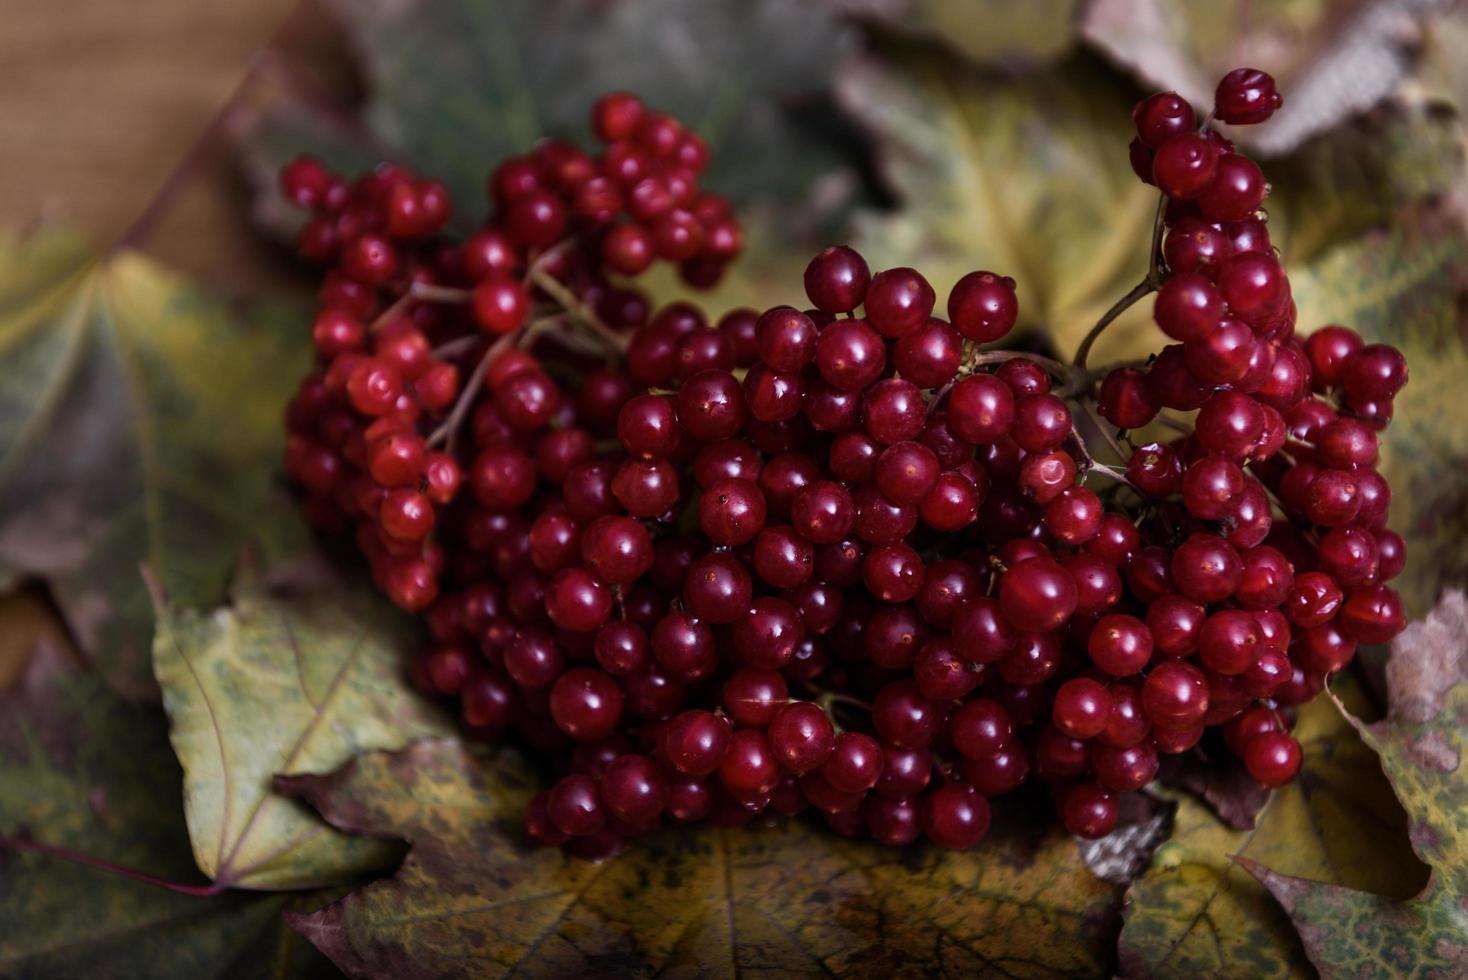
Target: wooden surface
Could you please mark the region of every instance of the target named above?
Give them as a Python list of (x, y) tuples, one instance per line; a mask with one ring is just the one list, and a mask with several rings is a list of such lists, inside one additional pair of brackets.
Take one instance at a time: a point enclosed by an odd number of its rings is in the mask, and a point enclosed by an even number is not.
[[(0, 6), (0, 234), (50, 223), (80, 230), (101, 246), (113, 242), (132, 225), (245, 74), (254, 53), (291, 18), (286, 47), (310, 60), (313, 50), (335, 55), (331, 24), (318, 9), (296, 7), (296, 0), (5, 0)], [(146, 251), (230, 292), (289, 288), (294, 280), (287, 260), (249, 228), (245, 190), (226, 146), (216, 141), (205, 153), (171, 206), (140, 246)], [(37, 642), (67, 643), (65, 632), (40, 587), (0, 596), (0, 690), (11, 684)]]
[[(0, 24), (0, 228), (9, 231), (48, 222), (81, 230), (100, 244), (109, 243), (128, 228), (243, 77), (255, 52), (289, 22), (291, 48), (327, 47), (330, 23), (319, 10), (294, 0), (4, 0)], [(226, 147), (215, 144), (145, 243), (145, 250), (226, 289), (245, 291), (277, 282), (287, 271), (280, 255), (260, 241), (249, 227), (243, 186)]]

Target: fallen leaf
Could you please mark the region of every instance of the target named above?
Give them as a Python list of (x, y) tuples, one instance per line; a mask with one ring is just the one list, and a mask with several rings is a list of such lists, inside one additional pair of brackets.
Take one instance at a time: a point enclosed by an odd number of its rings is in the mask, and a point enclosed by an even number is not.
[(243, 131), (246, 168), (262, 195), (256, 211), (270, 226), (290, 227), (275, 195), (275, 171), (290, 157), (309, 150), (346, 169), (362, 169), (385, 157), (411, 164), (447, 184), (459, 206), (458, 223), (472, 228), (482, 213), (486, 175), (503, 157), (527, 152), (542, 136), (586, 137), (589, 107), (603, 92), (627, 88), (682, 119), (709, 141), (712, 153), (707, 185), (740, 204), (775, 199), (788, 206), (808, 201), (819, 179), (847, 170), (840, 120), (823, 111), (820, 97), (832, 69), (851, 48), (854, 37), (826, 5), (790, 0), (707, 0), (691, 6), (678, 0), (579, 0), (550, 4), (524, 0), (473, 0), (443, 4), (419, 0), (330, 0), (370, 89), (360, 115), (330, 112), (303, 98), (273, 104)]
[(319, 913), (290, 916), (295, 926), (355, 978), (517, 973), (538, 976), (633, 975), (1001, 975), (1015, 977), (1094, 975), (1108, 970), (1118, 890), (1090, 876), (1076, 860), (1075, 845), (1060, 833), (1015, 821), (998, 826), (981, 848), (965, 854), (920, 847), (898, 851), (843, 839), (794, 819), (763, 829), (680, 828), (644, 839), (627, 854), (596, 866), (526, 842), (519, 819), (533, 780), (512, 752), (477, 759), (455, 741), (422, 742), (400, 753), (364, 755), (336, 774), (283, 780), (282, 788), (300, 793), (343, 831), (407, 840), (412, 849), (394, 878), (373, 883)]
[[(883, 61), (864, 60), (843, 73), (837, 89), (843, 103), (871, 132), (881, 170), (904, 205), (898, 212), (860, 215), (857, 241), (875, 267), (912, 264), (930, 278), (940, 299), (967, 270), (986, 268), (1016, 277), (1022, 324), (1047, 330), (1063, 357), (1072, 353), (1097, 317), (1142, 276), (1156, 199), (1130, 172), (1124, 148), (1131, 135), (1129, 93), (1113, 74), (1080, 55), (1049, 71), (1013, 80), (910, 44)], [(1405, 536), (1412, 559), (1398, 584), (1414, 614), (1428, 608), (1444, 585), (1468, 581), (1468, 552), (1457, 545), (1468, 530), (1468, 430), (1440, 411), (1442, 393), (1459, 387), (1468, 370), (1462, 314), (1468, 277), (1468, 241), (1449, 199), (1464, 175), (1463, 126), (1457, 117), (1430, 105), (1396, 100), (1269, 165), (1271, 230), (1291, 277), (1301, 334), (1330, 323), (1350, 325), (1368, 339), (1401, 346), (1411, 364), (1412, 381), (1396, 400), (1394, 426), (1384, 435), (1382, 471), (1395, 490), (1392, 526)], [(1146, 297), (1109, 327), (1095, 349), (1094, 364), (1147, 356), (1164, 345)]]
[(391, 863), (397, 852), (391, 846), (338, 833), (297, 803), (270, 791), (274, 775), (331, 772), (359, 752), (399, 748), (415, 739), (448, 731), (443, 715), (407, 687), (404, 675), (406, 654), (416, 636), (411, 621), (376, 598), (346, 588), (284, 597), (270, 596), (247, 568), (235, 582), (232, 605), (209, 613), (168, 605), (160, 611), (153, 661), (170, 723), (170, 739), (184, 770), (184, 801), (197, 866), (218, 884), (253, 889), (307, 888), (334, 883)]
[[(1136, 96), (1114, 73), (1081, 54), (1045, 72), (1013, 78), (971, 66), (922, 46), (894, 45), (887, 58), (853, 62), (838, 79), (838, 97), (872, 136), (878, 167), (903, 207), (891, 213), (864, 212), (858, 216), (857, 240), (875, 267), (912, 264), (931, 280), (941, 301), (960, 275), (980, 267), (1015, 277), (1020, 299), (1020, 324), (1048, 330), (1061, 353), (1070, 354), (1100, 315), (1142, 277), (1158, 197), (1131, 173), (1124, 148), (1133, 135), (1129, 112)], [(1269, 165), (1271, 233), (1295, 284), (1302, 331), (1333, 320), (1391, 336), (1423, 329), (1400, 316), (1452, 316), (1456, 306), (1440, 290), (1419, 301), (1419, 277), (1433, 277), (1462, 238), (1436, 201), (1459, 186), (1464, 172), (1463, 126), (1457, 117), (1429, 104), (1395, 101)], [(1144, 299), (1110, 326), (1098, 349), (1109, 358), (1139, 357), (1158, 349), (1165, 340), (1150, 319), (1151, 301)], [(1364, 275), (1342, 258), (1352, 246), (1367, 262)], [(1396, 250), (1379, 255), (1384, 235)]]
[[(1067, 356), (1101, 314), (1143, 276), (1156, 206), (1156, 193), (1136, 180), (1126, 160), (1133, 93), (1093, 57), (1074, 56), (1052, 71), (1014, 78), (977, 68), (927, 46), (899, 45), (880, 61), (872, 57), (852, 64), (838, 78), (838, 98), (872, 136), (879, 170), (901, 201), (900, 211), (859, 214), (855, 241), (874, 268), (913, 266), (933, 282), (941, 309), (956, 279), (977, 268), (1015, 277), (1020, 303), (1020, 325), (1046, 329)], [(1125, 337), (1153, 336), (1145, 302), (1112, 325), (1108, 343), (1126, 347)]]
[(1157, 797), (1148, 792), (1122, 794), (1119, 798), (1119, 815), (1116, 828), (1110, 834), (1095, 840), (1078, 839), (1082, 860), (1091, 872), (1104, 880), (1124, 886), (1128, 885), (1147, 870), (1158, 847), (1172, 835), (1174, 806), (1168, 801)]
[[(1302, 708), (1295, 732), (1304, 750), (1304, 765), (1297, 781), (1273, 793), (1252, 831), (1232, 830), (1191, 797), (1179, 797), (1174, 836), (1157, 850), (1151, 869), (1130, 887), (1118, 949), (1122, 975), (1130, 977), (1265, 976), (1309, 975), (1294, 932), (1262, 887), (1232, 860), (1237, 855), (1289, 871), (1385, 894), (1408, 896), (1421, 886), (1425, 872), (1406, 844), (1406, 818), (1369, 750), (1334, 704), (1324, 697)], [(1365, 708), (1359, 686), (1344, 675), (1337, 679), (1340, 697), (1359, 711)]]
[(1457, 106), (1468, 106), (1468, 10), (1459, 4), (1428, 23), (1422, 53), (1414, 73), (1404, 84), (1405, 89), (1419, 91)]
[(1286, 95), (1284, 107), (1267, 123), (1230, 132), (1251, 147), (1272, 156), (1290, 151), (1307, 139), (1371, 107), (1394, 91), (1411, 67), (1429, 18), (1450, 7), (1450, 0), (1327, 0), (1316, 3), (1250, 3), (1243, 14), (1234, 4), (1172, 4), (1159, 0), (1092, 0), (1085, 12), (1081, 31), (1087, 39), (1154, 86), (1174, 89), (1206, 112), (1212, 106), (1214, 89), (1224, 73), (1245, 64), (1271, 72)]
[(994, 0), (838, 0), (840, 6), (853, 14), (877, 20), (889, 29), (943, 43), (975, 62), (1023, 68), (1052, 61), (1070, 51), (1077, 39), (1079, 14), (1083, 5), (1079, 0), (1033, 0), (1020, 4)]
[(1453, 195), (1461, 185), (1464, 172), (1464, 126), (1459, 115), (1441, 103), (1418, 99), (1392, 98), (1369, 113), (1312, 140), (1287, 156), (1265, 162), (1272, 189), (1268, 202), (1271, 239), (1279, 245), (1289, 268), (1316, 263), (1329, 248), (1383, 229), (1411, 230), (1432, 224), (1441, 199)]
[[(0, 695), (0, 835), (78, 852), (188, 884), (199, 880), (187, 843), (177, 766), (168, 744), (164, 719), (157, 707), (130, 704), (51, 645), (37, 647), (15, 689)], [(93, 977), (281, 978), (331, 975), (331, 964), (281, 922), (283, 909), (318, 907), (326, 898), (235, 893), (206, 897), (181, 894), (123, 876), (49, 856), (0, 848), (0, 975), (10, 978)]]
[(145, 562), (179, 603), (208, 606), (220, 600), (242, 545), (249, 540), (268, 558), (285, 552), (305, 538), (295, 510), (273, 483), (283, 439), (280, 411), (308, 361), (309, 333), (285, 314), (264, 311), (245, 320), (223, 302), (141, 255), (125, 251), (100, 257), (73, 237), (55, 232), (24, 240), (0, 237), (0, 359), (6, 366), (0, 386), (0, 578), (44, 577), (85, 655), (95, 658), (111, 682), (132, 696), (157, 696), (147, 660), (153, 617), (138, 567)]
[(1413, 623), (1394, 641), (1388, 666), (1389, 712), (1384, 720), (1370, 725), (1353, 720), (1366, 743), (1380, 754), (1382, 766), (1410, 820), (1410, 838), (1415, 852), (1433, 871), (1422, 892), (1406, 901), (1363, 884), (1318, 881), (1316, 875), (1291, 873), (1263, 859), (1244, 866), (1265, 884), (1294, 921), (1310, 958), (1324, 976), (1448, 977), (1468, 975), (1468, 833), (1461, 816), (1468, 803), (1468, 781), (1464, 775), (1463, 756), (1468, 744), (1468, 602), (1461, 591), (1449, 591), (1426, 620)]
[(1270, 798), (1270, 792), (1249, 776), (1241, 761), (1215, 740), (1209, 738), (1207, 749), (1196, 748), (1184, 754), (1163, 757), (1158, 779), (1165, 785), (1187, 791), (1206, 804), (1219, 819), (1235, 830), (1251, 830), (1258, 815)]

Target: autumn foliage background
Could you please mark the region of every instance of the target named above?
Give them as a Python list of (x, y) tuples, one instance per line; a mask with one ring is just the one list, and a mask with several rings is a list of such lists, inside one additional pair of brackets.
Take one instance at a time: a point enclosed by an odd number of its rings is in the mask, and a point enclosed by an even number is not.
[[(1201, 4), (1170, 0), (370, 0), (49, 4), (12, 0), (0, 28), (0, 576), (0, 837), (30, 849), (0, 848), (0, 976), (387, 976), (496, 974), (1197, 975), (1468, 975), (1468, 845), (1458, 816), (1468, 796), (1460, 761), (1468, 720), (1468, 562), (1468, 468), (1464, 131), (1459, 107), (1468, 106), (1468, 7), (1443, 0), (1310, 0)], [(1413, 372), (1384, 445), (1396, 528), (1412, 549), (1401, 586), (1416, 624), (1388, 651), (1369, 651), (1300, 717), (1304, 772), (1270, 800), (1218, 765), (1162, 782), (1112, 838), (1082, 846), (1022, 805), (1000, 810), (994, 833), (973, 853), (882, 850), (794, 820), (765, 830), (670, 831), (599, 867), (526, 846), (514, 826), (536, 778), (513, 753), (485, 754), (456, 740), (454, 723), (403, 683), (414, 628), (315, 550), (279, 480), (280, 411), (308, 359), (308, 280), (280, 243), (290, 219), (271, 189), (270, 168), (303, 149), (349, 165), (398, 156), (447, 181), (469, 215), (490, 165), (546, 132), (576, 134), (594, 96), (624, 86), (689, 119), (715, 146), (710, 185), (734, 198), (751, 232), (748, 255), (704, 304), (711, 310), (798, 301), (804, 260), (823, 244), (849, 240), (874, 264), (918, 266), (942, 295), (963, 271), (989, 267), (1015, 276), (1030, 340), (1068, 356), (1091, 322), (1143, 272), (1155, 198), (1128, 169), (1129, 107), (1144, 92), (1170, 86), (1202, 106), (1221, 72), (1244, 62), (1276, 74), (1290, 109), (1251, 138), (1274, 187), (1268, 207), (1306, 329), (1338, 321), (1405, 350)], [(1099, 351), (1109, 361), (1160, 347), (1144, 303), (1112, 327)], [(185, 886), (170, 890), (36, 853), (36, 844), (93, 856)]]

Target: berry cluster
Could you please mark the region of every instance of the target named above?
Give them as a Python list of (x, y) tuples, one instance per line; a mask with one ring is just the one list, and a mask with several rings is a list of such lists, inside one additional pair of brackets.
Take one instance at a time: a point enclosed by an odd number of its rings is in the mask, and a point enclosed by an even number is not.
[[(692, 186), (703, 144), (627, 95), (603, 98), (592, 120), (609, 147), (599, 160), (554, 142), (495, 170), (489, 227), (459, 244), (439, 238), (448, 209), (437, 186), (386, 167), (346, 188), (310, 160), (282, 174), (287, 197), (316, 211), (301, 237), (303, 255), (332, 260), (313, 333), (321, 362), (289, 408), (287, 467), (323, 529), (352, 529), (380, 587), (403, 608), (424, 612), (432, 641), (411, 666), (421, 689), (459, 700), (466, 729), (489, 739), (513, 734), (551, 759), (559, 779), (532, 801), (525, 823), (534, 839), (598, 856), (665, 822), (743, 823), (764, 812), (819, 811), (839, 833), (968, 848), (987, 833), (990, 800), (1036, 777), (1050, 787), (1067, 830), (1092, 838), (1112, 831), (1121, 795), (1150, 783), (1162, 754), (1186, 753), (1214, 726), (1262, 784), (1286, 783), (1300, 766), (1289, 714), (1351, 660), (1357, 642), (1384, 642), (1404, 625), (1400, 601), (1385, 583), (1403, 567), (1402, 540), (1384, 527), (1389, 490), (1375, 470), (1377, 435), (1407, 374), (1400, 355), (1337, 326), (1294, 340), (1294, 304), (1259, 210), (1268, 188), (1256, 167), (1169, 92), (1137, 106), (1133, 165), (1164, 191), (1149, 277), (1095, 328), (1074, 363), (984, 348), (1008, 334), (1019, 312), (1012, 280), (974, 271), (954, 285), (940, 319), (934, 288), (913, 268), (872, 272), (850, 247), (823, 250), (804, 271), (810, 309), (733, 310), (712, 323), (688, 302), (651, 310), (645, 294), (610, 277), (642, 271), (655, 256), (679, 262), (691, 283), (708, 282), (738, 250), (739, 232), (722, 203)], [(1157, 289), (1156, 321), (1176, 341), (1143, 366), (1088, 372), (1085, 355), (1116, 311)], [(1240, 69), (1219, 85), (1216, 119), (1261, 122), (1280, 104), (1268, 75)], [(1077, 426), (1095, 412), (1119, 466), (1097, 463)], [(1140, 430), (1170, 432), (1170, 441), (1132, 438)]]

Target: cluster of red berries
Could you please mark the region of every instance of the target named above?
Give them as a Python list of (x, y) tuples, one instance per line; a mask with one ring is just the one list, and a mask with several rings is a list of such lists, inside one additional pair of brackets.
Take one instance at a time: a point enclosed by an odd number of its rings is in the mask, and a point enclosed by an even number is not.
[[(1177, 341), (1145, 366), (1108, 372), (1096, 395), (1085, 367), (982, 347), (1007, 335), (1019, 312), (1012, 280), (976, 271), (956, 283), (939, 318), (934, 288), (909, 267), (876, 273), (849, 247), (822, 251), (804, 272), (811, 309), (733, 310), (715, 322), (681, 301), (652, 312), (645, 295), (606, 276), (644, 269), (617, 240), (638, 237), (689, 271), (737, 252), (737, 226), (693, 201), (703, 252), (664, 247), (680, 237), (633, 182), (626, 223), (612, 228), (561, 175), (575, 151), (558, 144), (496, 170), (491, 228), (457, 245), (392, 230), (396, 199), (437, 194), (400, 171), (378, 171), (342, 194), (321, 191), (310, 164), (286, 169), (287, 196), (319, 211), (324, 194), (356, 202), (334, 213), (389, 229), (393, 275), (364, 278), (356, 245), (336, 244), (314, 333), (322, 364), (289, 407), (287, 465), (318, 525), (354, 531), (381, 588), (403, 608), (424, 612), (432, 642), (411, 665), (421, 689), (458, 698), (467, 730), (490, 739), (512, 734), (548, 757), (559, 779), (532, 801), (525, 823), (532, 838), (598, 856), (665, 822), (738, 825), (764, 812), (819, 811), (836, 831), (897, 846), (923, 836), (949, 848), (975, 845), (989, 828), (989, 801), (1036, 776), (1051, 788), (1066, 829), (1093, 838), (1113, 830), (1120, 796), (1152, 781), (1161, 755), (1187, 752), (1214, 726), (1266, 786), (1288, 782), (1300, 765), (1287, 714), (1350, 660), (1357, 642), (1383, 642), (1403, 626), (1400, 601), (1384, 583), (1402, 568), (1402, 540), (1384, 527), (1388, 489), (1375, 470), (1377, 432), (1407, 374), (1399, 355), (1333, 326), (1297, 343), (1288, 287), (1257, 211), (1267, 188), (1251, 164), (1170, 93), (1138, 105), (1139, 159), (1170, 198), (1154, 258), (1158, 324)], [(702, 167), (701, 145), (627, 96), (608, 96), (595, 109), (596, 130), (613, 144), (593, 172), (622, 174), (627, 157), (665, 161), (661, 176)], [(1220, 85), (1217, 118), (1257, 122), (1280, 103), (1267, 76), (1236, 71)], [(1112, 425), (1125, 470), (1095, 463), (1072, 413), (1095, 407)], [(1206, 180), (1180, 181), (1173, 142), (1187, 136), (1209, 160)], [(550, 234), (518, 204), (569, 200), (575, 217)], [(1182, 437), (1124, 448), (1163, 412)], [(588, 337), (614, 350), (611, 362), (589, 356)], [(486, 298), (509, 284), (515, 304)]]
[[(488, 193), (495, 210), (485, 229), (454, 248), (439, 240), (453, 210), (443, 184), (418, 178), (399, 166), (383, 166), (349, 184), (313, 157), (298, 157), (282, 168), (281, 189), (288, 202), (313, 213), (296, 238), (300, 257), (315, 263), (336, 263), (336, 274), (327, 279), (347, 289), (385, 287), (403, 279), (474, 283), (523, 271), (524, 256), (573, 240), (582, 254), (570, 256), (585, 277), (608, 271), (628, 276), (640, 275), (659, 259), (678, 263), (685, 280), (696, 286), (711, 286), (743, 248), (743, 234), (726, 199), (700, 190), (699, 178), (710, 159), (706, 143), (672, 116), (649, 110), (632, 95), (617, 93), (602, 98), (591, 113), (593, 130), (606, 145), (601, 155), (592, 156), (564, 140), (543, 140), (528, 156), (505, 159), (489, 176)], [(497, 333), (517, 329), (522, 305), (500, 296), (500, 312), (488, 301), (481, 325)]]
[[(1145, 515), (1172, 529), (1168, 541), (1135, 554), (1126, 574), (1133, 598), (1146, 603), (1145, 624), (1131, 616), (1128, 628), (1147, 627), (1154, 650), (1165, 656), (1179, 696), (1185, 687), (1205, 695), (1193, 721), (1223, 725), (1227, 743), (1263, 785), (1279, 786), (1297, 774), (1301, 752), (1274, 706), (1298, 704), (1320, 692), (1327, 676), (1349, 664), (1359, 643), (1385, 643), (1406, 625), (1402, 601), (1386, 583), (1403, 569), (1403, 539), (1386, 527), (1391, 490), (1376, 469), (1379, 432), (1390, 422), (1393, 398), (1409, 376), (1404, 356), (1390, 345), (1369, 345), (1345, 326), (1325, 326), (1302, 340), (1295, 337), (1296, 310), (1287, 276), (1272, 246), (1261, 206), (1270, 189), (1257, 165), (1219, 133), (1198, 123), (1192, 107), (1174, 92), (1153, 95), (1135, 106), (1131, 161), (1139, 177), (1163, 190), (1161, 272), (1153, 318), (1172, 343), (1142, 368), (1119, 368), (1105, 375), (1098, 397), (1099, 414), (1123, 431), (1146, 427), (1164, 410), (1196, 414), (1186, 435), (1133, 447), (1126, 465), (1126, 481), (1142, 498)], [(1263, 122), (1282, 103), (1271, 76), (1253, 69), (1236, 69), (1218, 85), (1213, 118), (1236, 124)]]

